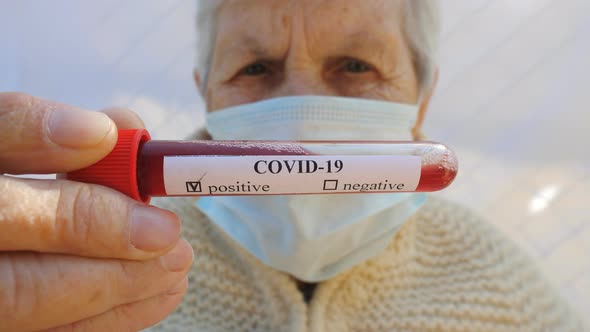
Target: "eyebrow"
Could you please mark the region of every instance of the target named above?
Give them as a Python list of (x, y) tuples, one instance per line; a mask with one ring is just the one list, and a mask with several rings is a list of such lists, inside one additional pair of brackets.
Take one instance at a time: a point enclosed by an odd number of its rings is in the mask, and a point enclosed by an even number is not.
[[(396, 51), (399, 41), (392, 39), (389, 43), (385, 43), (380, 39), (375, 37), (374, 34), (367, 30), (361, 30), (343, 37), (343, 42), (339, 43), (333, 50), (328, 50), (329, 57), (336, 56), (357, 56), (362, 57), (370, 61), (390, 62), (395, 63), (398, 56)], [(234, 43), (225, 50), (224, 55), (229, 62), (235, 59), (243, 60), (244, 55), (247, 54), (255, 59), (273, 61), (281, 60), (278, 55), (273, 53), (269, 47), (263, 45), (257, 37), (250, 35), (245, 35), (238, 38), (238, 42)]]
[(237, 39), (240, 41), (238, 43), (234, 43), (229, 47), (228, 47), (224, 53), (231, 55), (236, 55), (240, 57), (244, 56), (244, 52), (248, 53), (253, 56), (257, 58), (264, 58), (262, 59), (272, 58), (273, 56), (268, 48), (263, 46), (257, 39), (251, 36), (247, 36)]
[(246, 47), (251, 53), (257, 57), (261, 58), (265, 58), (269, 57), (271, 52), (268, 48), (263, 46), (257, 39), (252, 37), (253, 36), (247, 36), (243, 39)]
[[(398, 41), (392, 39), (389, 43), (385, 43), (381, 40), (374, 37), (372, 33), (366, 30), (362, 30), (354, 33), (345, 38), (350, 41), (342, 49), (343, 52), (355, 54), (355, 53), (373, 57), (377, 56), (380, 59), (385, 59), (389, 57), (395, 57), (391, 60), (397, 59), (397, 47)], [(367, 50), (371, 50), (371, 54), (366, 54)]]

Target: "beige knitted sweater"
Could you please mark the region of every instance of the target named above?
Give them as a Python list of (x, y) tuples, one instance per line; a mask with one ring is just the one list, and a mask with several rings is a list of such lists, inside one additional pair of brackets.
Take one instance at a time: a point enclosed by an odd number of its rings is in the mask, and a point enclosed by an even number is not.
[(333, 331), (343, 332), (410, 331), (540, 331), (573, 332), (586, 331), (570, 309), (542, 277), (531, 261), (511, 242), (475, 215), (455, 205), (433, 198), (402, 227), (384, 253), (318, 285), (310, 302), (306, 304), (294, 280), (287, 275), (267, 267), (241, 248), (208, 220), (194, 205), (194, 199), (175, 198), (155, 201), (157, 205), (176, 211), (183, 220), (184, 235), (195, 248), (195, 261), (191, 272), (189, 290), (177, 311), (152, 330), (157, 331), (247, 331), (308, 332)]

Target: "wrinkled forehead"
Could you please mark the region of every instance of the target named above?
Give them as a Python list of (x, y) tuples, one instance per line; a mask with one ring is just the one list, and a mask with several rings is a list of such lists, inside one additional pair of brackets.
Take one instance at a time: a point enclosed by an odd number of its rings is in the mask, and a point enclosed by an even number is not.
[(402, 32), (404, 5), (404, 0), (228, 0), (220, 7), (216, 48), (228, 49), (245, 48), (263, 53), (271, 53), (286, 52), (292, 42), (293, 36), (304, 37), (306, 46), (310, 49), (320, 49), (325, 52), (329, 52), (331, 47), (342, 49), (343, 43), (355, 48), (358, 41), (371, 41), (374, 47), (396, 49), (396, 44), (405, 43)]

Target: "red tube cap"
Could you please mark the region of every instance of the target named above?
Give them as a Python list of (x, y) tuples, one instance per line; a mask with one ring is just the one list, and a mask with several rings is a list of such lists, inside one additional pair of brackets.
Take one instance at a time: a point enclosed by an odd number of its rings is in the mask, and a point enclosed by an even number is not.
[(117, 190), (136, 200), (148, 203), (151, 197), (144, 197), (140, 194), (137, 177), (137, 160), (139, 148), (141, 144), (152, 139), (146, 129), (127, 129), (118, 131), (118, 140), (113, 150), (104, 158), (98, 162), (86, 168), (67, 173), (66, 177), (68, 180), (101, 185)]

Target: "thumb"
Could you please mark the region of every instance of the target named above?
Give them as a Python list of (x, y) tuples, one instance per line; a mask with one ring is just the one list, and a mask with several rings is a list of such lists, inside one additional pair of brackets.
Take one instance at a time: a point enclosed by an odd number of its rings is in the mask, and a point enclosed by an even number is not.
[(0, 93), (0, 173), (22, 174), (27, 173), (63, 173), (88, 166), (105, 157), (113, 148), (117, 139), (117, 129), (114, 122), (106, 115), (98, 112), (89, 111), (58, 103), (39, 99), (28, 95), (17, 93)]

